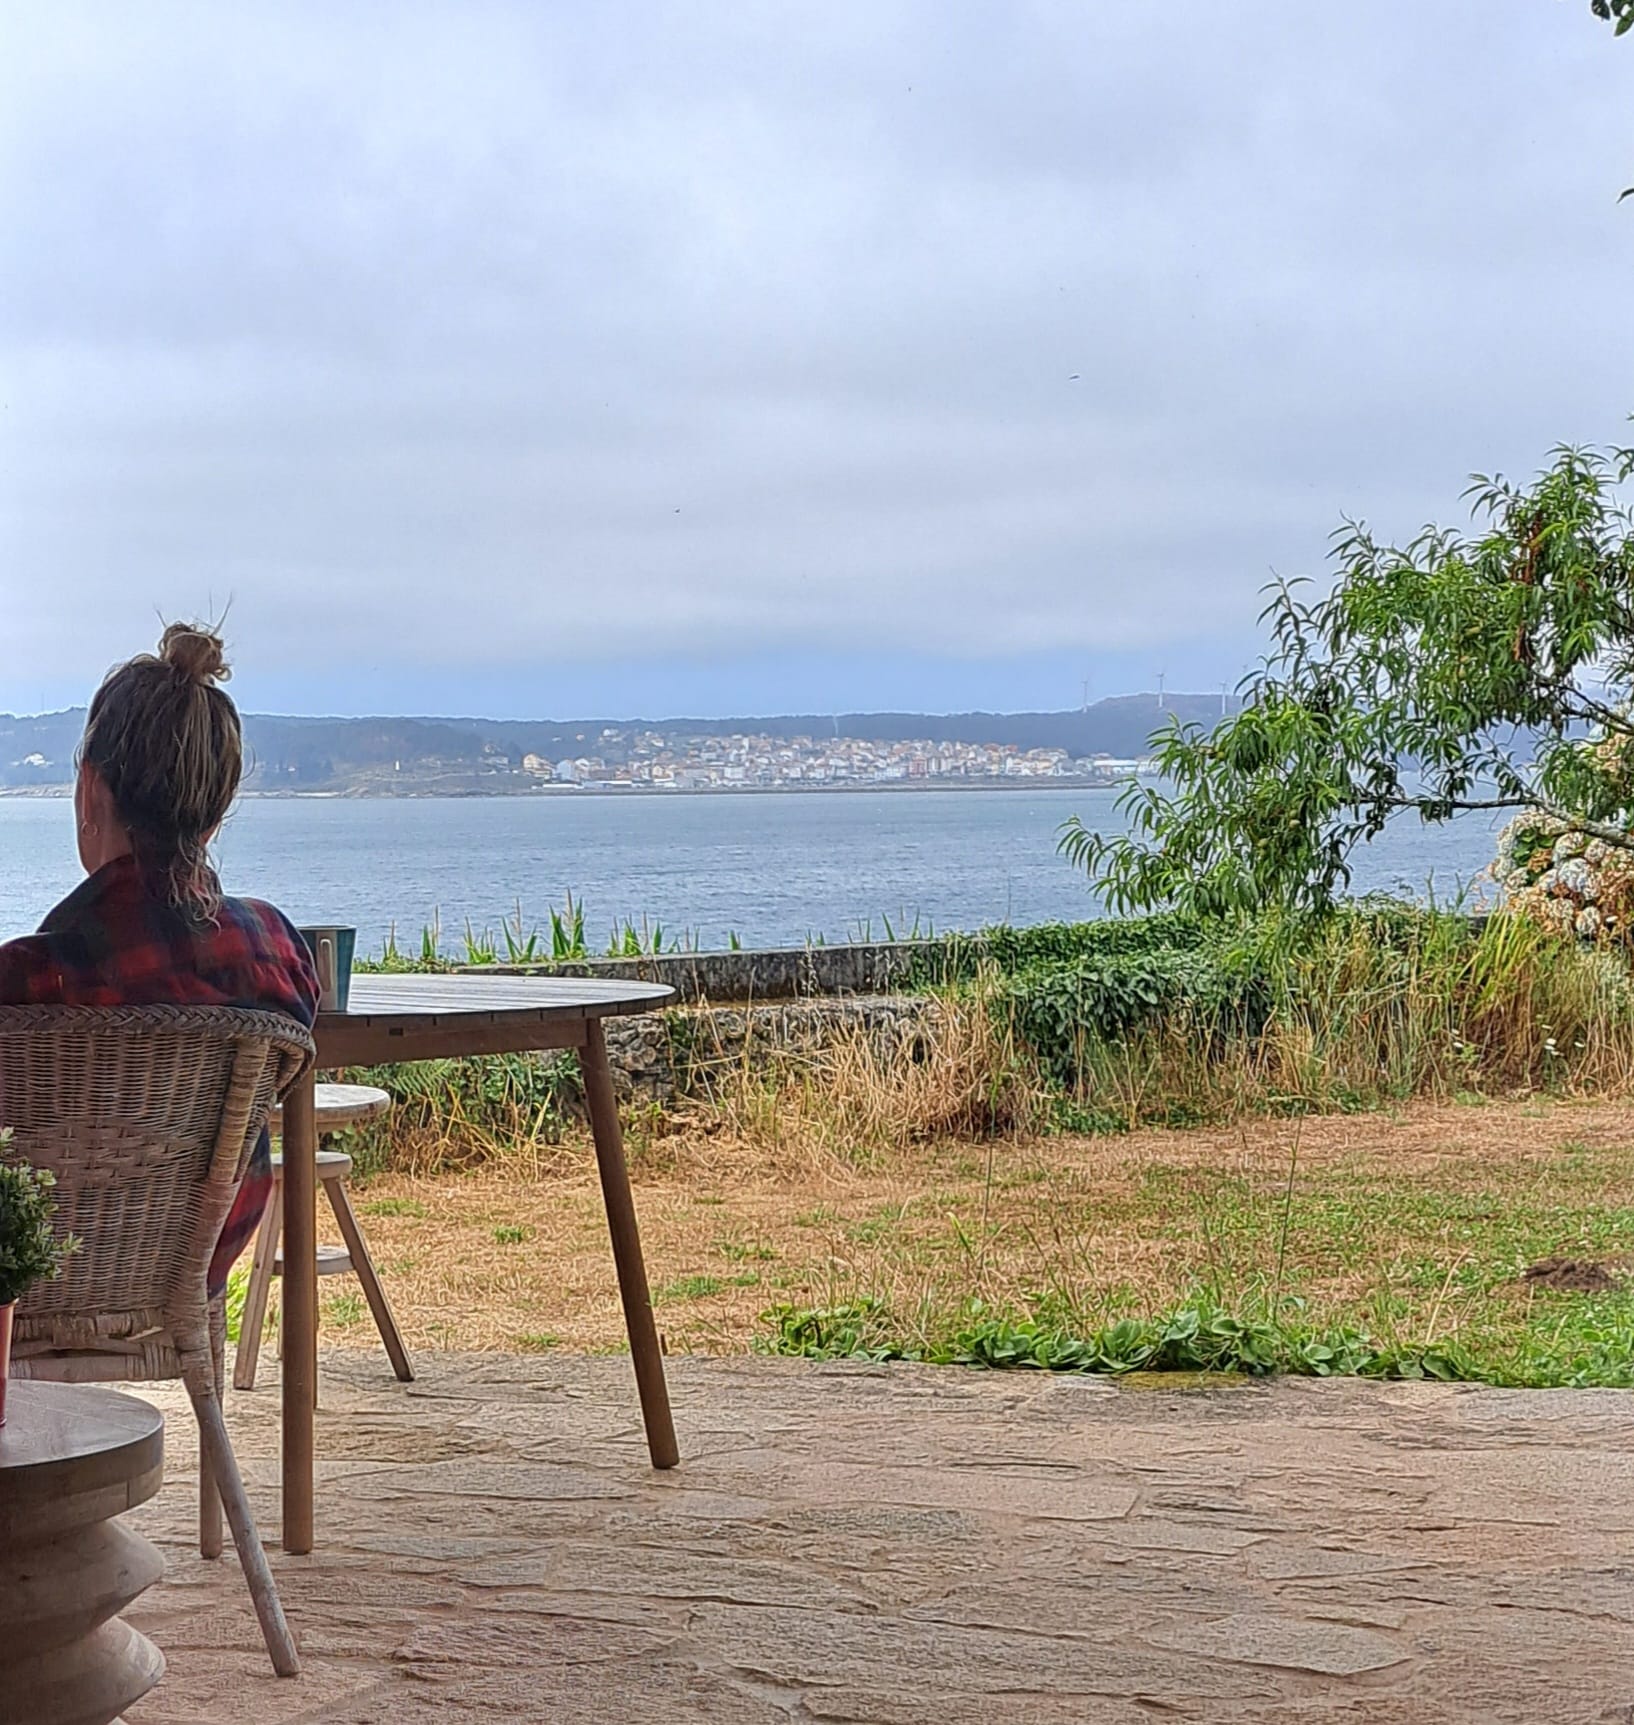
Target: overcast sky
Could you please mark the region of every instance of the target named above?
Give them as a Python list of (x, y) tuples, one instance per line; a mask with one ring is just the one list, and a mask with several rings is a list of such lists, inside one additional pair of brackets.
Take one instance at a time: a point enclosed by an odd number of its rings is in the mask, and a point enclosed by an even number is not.
[(1056, 707), (1141, 686), (1217, 688), (1257, 653), (1256, 592), (1272, 573), (1320, 572), (1330, 531), (1349, 512), (1391, 533), (1457, 517), (1469, 469), (1530, 470), (1555, 442), (1625, 439), (1634, 398), (1634, 203), (1634, 52), (1576, 0), (1251, 0), (614, 4), (92, 4), (0, 6), (0, 710), (78, 704), (110, 662), (152, 642), (158, 617), (230, 607), (239, 699), (254, 710), (636, 715), (881, 707)]

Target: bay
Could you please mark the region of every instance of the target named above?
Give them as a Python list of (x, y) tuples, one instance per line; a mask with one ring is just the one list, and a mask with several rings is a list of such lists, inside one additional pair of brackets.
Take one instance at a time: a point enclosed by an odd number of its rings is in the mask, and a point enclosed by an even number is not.
[[(1073, 813), (1108, 831), (1121, 826), (1111, 789), (647, 795), (562, 794), (484, 799), (245, 799), (217, 842), (218, 859), (228, 891), (273, 900), (299, 922), (355, 923), (364, 951), (378, 951), (394, 925), (400, 941), (418, 946), (421, 925), (439, 917), (445, 948), (457, 950), (466, 923), (495, 928), (520, 905), (524, 927), (545, 923), (570, 893), (586, 907), (586, 939), (598, 951), (624, 922), (661, 924), (665, 938), (721, 949), (733, 934), (752, 947), (885, 936), (886, 931), (971, 929), (1001, 921), (1026, 924), (1101, 914), (1082, 876), (1054, 852), (1060, 824)], [(65, 798), (0, 798), (0, 939), (28, 931), (81, 877), (74, 851), (72, 806)], [(1358, 856), (1354, 889), (1447, 899), (1478, 880), (1492, 858), (1500, 821), (1483, 813), (1432, 828), (1404, 819)]]

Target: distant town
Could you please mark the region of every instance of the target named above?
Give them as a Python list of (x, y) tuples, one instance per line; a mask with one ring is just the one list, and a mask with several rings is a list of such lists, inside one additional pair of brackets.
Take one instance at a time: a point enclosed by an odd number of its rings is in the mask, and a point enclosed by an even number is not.
[[(1174, 694), (1113, 697), (1070, 712), (930, 715), (895, 712), (743, 718), (524, 720), (412, 717), (318, 717), (245, 714), (246, 794), (394, 797), (781, 791), (1063, 788), (1113, 784), (1147, 772), (1152, 733), (1173, 720), (1207, 726), (1219, 721), (1221, 697)], [(61, 795), (71, 786), (84, 711), (20, 717), (0, 714), (0, 794)]]
[(706, 738), (674, 738), (654, 729), (627, 734), (610, 728), (601, 739), (609, 749), (553, 759), (531, 751), (520, 758), (520, 769), (539, 788), (646, 788), (664, 790), (705, 790), (936, 785), (955, 789), (962, 784), (1070, 779), (1079, 783), (1107, 783), (1143, 771), (1144, 761), (1107, 757), (1075, 758), (1064, 749), (910, 739), (888, 742), (856, 738), (779, 738), (762, 734), (736, 734)]

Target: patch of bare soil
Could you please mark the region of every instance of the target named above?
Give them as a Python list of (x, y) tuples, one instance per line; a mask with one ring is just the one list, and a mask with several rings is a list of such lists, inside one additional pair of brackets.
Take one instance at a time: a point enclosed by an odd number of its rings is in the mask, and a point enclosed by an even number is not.
[(1562, 1257), (1550, 1257), (1528, 1266), (1522, 1279), (1531, 1285), (1556, 1291), (1590, 1293), (1612, 1292), (1623, 1286), (1623, 1278), (1611, 1268), (1595, 1261)]

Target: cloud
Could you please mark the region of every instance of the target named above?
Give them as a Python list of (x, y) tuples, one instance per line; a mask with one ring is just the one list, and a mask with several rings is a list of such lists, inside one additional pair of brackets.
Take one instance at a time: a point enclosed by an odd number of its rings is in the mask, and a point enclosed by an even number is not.
[(1166, 655), (1233, 678), (1252, 650), (1256, 590), (1272, 570), (1316, 569), (1344, 511), (1398, 532), (1450, 514), (1470, 466), (1527, 467), (1557, 439), (1616, 437), (1630, 402), (1630, 352), (1612, 317), (1634, 263), (1634, 217), (1612, 201), (1634, 159), (1633, 59), (1577, 6), (1511, 8), (1495, 30), (1490, 0), (1369, 5), (917, 4), (542, 7), (448, 4), (14, 8), (0, 78), (0, 570), (0, 705), (61, 704), (152, 634), (152, 616), (224, 603), (262, 705), (350, 706), (364, 661), (369, 701), (430, 710), (536, 667), (617, 688), (680, 663), (862, 662), (887, 703), (891, 654), (942, 661), (979, 702), (983, 664)]

